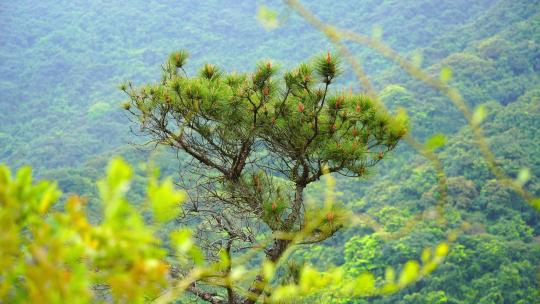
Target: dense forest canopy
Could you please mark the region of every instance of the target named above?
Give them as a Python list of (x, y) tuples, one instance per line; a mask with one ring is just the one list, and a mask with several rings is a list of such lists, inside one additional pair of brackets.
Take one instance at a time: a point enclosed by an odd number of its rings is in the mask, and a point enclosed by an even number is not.
[[(280, 1), (97, 1), (22, 0), (0, 3), (0, 161), (15, 170), (31, 164), (37, 177), (56, 180), (66, 199), (70, 192), (88, 197), (90, 222), (98, 223), (101, 219), (99, 188), (94, 182), (102, 177), (109, 158), (121, 154), (134, 168), (131, 190), (126, 194), (133, 203), (145, 201), (148, 178), (145, 162), (150, 159), (161, 168), (161, 173), (177, 181), (190, 158), (171, 149), (143, 145), (149, 138), (138, 136), (139, 126), (125, 114), (121, 106), (126, 97), (117, 87), (129, 80), (138, 83), (158, 83), (163, 63), (171, 52), (186, 48), (190, 53), (190, 64), (185, 67), (188, 75), (196, 75), (199, 67), (211, 62), (226, 73), (253, 71), (258, 61), (267, 60), (287, 71), (306, 58), (337, 51), (336, 47), (292, 9)], [(346, 276), (355, 277), (367, 271), (382, 279), (392, 266), (399, 272), (408, 261), (419, 259), (423, 250), (447, 239), (448, 230), (460, 228), (461, 233), (452, 244), (445, 262), (425, 278), (389, 296), (334, 298), (332, 292), (313, 294), (305, 302), (366, 303), (535, 303), (540, 301), (538, 282), (540, 215), (520, 195), (496, 178), (487, 165), (461, 112), (439, 91), (414, 78), (381, 54), (364, 46), (346, 42), (369, 76), (380, 99), (394, 115), (400, 107), (407, 111), (412, 136), (423, 142), (438, 134), (440, 140), (432, 146), (441, 160), (447, 182), (448, 197), (443, 209), (445, 222), (441, 223), (429, 216), (439, 203), (438, 174), (429, 161), (406, 143), (401, 144), (361, 180), (336, 177), (336, 200), (356, 213), (368, 215), (378, 225), (358, 225), (341, 230), (324, 242), (297, 248), (283, 271), (284, 283), (295, 281), (295, 268), (309, 264), (322, 271), (339, 266)], [(485, 138), (500, 168), (537, 198), (540, 192), (540, 0), (418, 1), (336, 1), (316, 0), (303, 3), (325, 22), (371, 36), (375, 36), (436, 78), (447, 66), (452, 71), (448, 84), (458, 89), (469, 107), (486, 109), (482, 125)], [(366, 93), (345, 60), (338, 85), (345, 92)], [(261, 4), (277, 13), (278, 27), (266, 30), (260, 19)], [(316, 201), (324, 201), (325, 183), (316, 183), (306, 188), (307, 195)]]

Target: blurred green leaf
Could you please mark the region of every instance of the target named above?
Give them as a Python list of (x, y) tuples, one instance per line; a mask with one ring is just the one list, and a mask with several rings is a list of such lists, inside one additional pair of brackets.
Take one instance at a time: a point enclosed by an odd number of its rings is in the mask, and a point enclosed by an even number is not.
[(449, 247), (447, 243), (441, 243), (436, 247), (435, 251), (435, 255), (438, 257), (443, 257), (447, 255), (449, 250)]
[(440, 81), (446, 84), (447, 83), (451, 80), (453, 73), (452, 69), (449, 67), (443, 67), (440, 72)]
[(432, 136), (425, 142), (424, 147), (429, 150), (434, 150), (443, 146), (446, 144), (446, 138), (444, 134), (439, 133)]
[(422, 252), (421, 259), (424, 264), (428, 263), (431, 257), (432, 252), (431, 249), (432, 248), (424, 248), (424, 250)]
[(188, 252), (191, 249), (194, 244), (193, 240), (191, 238), (192, 233), (189, 229), (185, 228), (172, 232), (170, 236), (173, 243), (177, 252), (184, 253)]
[(246, 273), (247, 271), (245, 267), (240, 265), (241, 266), (234, 267), (232, 268), (230, 273), (230, 277), (233, 281), (237, 281), (241, 279)]
[(103, 201), (106, 202), (116, 199), (124, 195), (129, 188), (129, 182), (132, 176), (132, 170), (126, 162), (120, 158), (114, 158), (109, 164), (106, 178), (99, 181), (98, 185)]
[(297, 298), (299, 293), (298, 287), (295, 285), (281, 285), (283, 286), (278, 286), (273, 292), (271, 298), (273, 302), (283, 303), (287, 303), (291, 301), (291, 299)]
[(408, 261), (405, 265), (403, 270), (400, 275), (399, 284), (402, 286), (408, 285), (418, 279), (418, 275), (420, 268), (418, 262), (414, 261)]
[(160, 185), (155, 179), (149, 183), (148, 194), (155, 219), (159, 222), (162, 222), (170, 220), (177, 216), (178, 212), (180, 211), (179, 204), (183, 202), (185, 198), (185, 194), (183, 192), (175, 190), (171, 179), (167, 177)]
[(487, 115), (487, 113), (485, 105), (479, 105), (475, 110), (472, 117), (472, 124), (475, 126), (481, 124), (486, 117)]
[(263, 276), (266, 281), (270, 281), (273, 277), (275, 273), (275, 264), (270, 261), (265, 261), (263, 264)]
[(540, 198), (535, 198), (537, 199), (533, 199), (532, 204), (533, 207), (539, 211), (540, 211)]
[(389, 284), (393, 283), (395, 280), (395, 272), (393, 268), (391, 267), (387, 267), (385, 271), (385, 282)]
[(531, 176), (530, 170), (527, 168), (522, 168), (519, 172), (516, 180), (519, 185), (523, 186), (530, 180)]
[(363, 273), (356, 278), (355, 283), (356, 287), (355, 290), (355, 294), (362, 295), (368, 295), (374, 292), (375, 290), (375, 279), (372, 273)]
[(267, 30), (271, 30), (277, 28), (279, 25), (278, 18), (278, 13), (274, 9), (270, 9), (270, 8), (264, 5), (260, 5), (257, 12), (257, 19), (262, 26)]

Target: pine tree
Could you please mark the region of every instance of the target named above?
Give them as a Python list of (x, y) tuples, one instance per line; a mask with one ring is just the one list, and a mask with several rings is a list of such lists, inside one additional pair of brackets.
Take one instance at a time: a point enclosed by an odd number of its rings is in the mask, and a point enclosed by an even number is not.
[[(290, 246), (320, 242), (331, 236), (343, 226), (337, 210), (310, 210), (304, 199), (304, 191), (308, 185), (318, 180), (325, 174), (335, 173), (353, 177), (361, 177), (393, 149), (406, 132), (406, 121), (389, 115), (372, 100), (364, 95), (332, 89), (341, 71), (338, 57), (328, 53), (282, 74), (272, 62), (260, 62), (252, 74), (228, 73), (211, 64), (204, 65), (196, 76), (189, 77), (184, 69), (188, 56), (186, 50), (172, 54), (163, 67), (161, 83), (138, 88), (129, 83), (121, 88), (131, 99), (124, 106), (140, 125), (140, 132), (158, 144), (167, 145), (188, 155), (192, 161), (191, 174), (197, 177), (195, 181), (183, 183), (189, 188), (190, 202), (183, 205), (183, 217), (179, 222), (196, 226), (195, 236), (199, 246), (204, 249), (206, 259), (217, 262), (224, 253), (231, 264), (235, 264), (235, 257), (262, 244), (265, 260), (276, 264)], [(204, 300), (216, 303), (254, 303), (264, 294), (268, 293), (260, 259), (252, 259), (250, 263), (261, 267), (260, 273), (249, 286), (232, 286), (222, 283), (223, 293), (211, 293), (204, 288), (204, 281), (187, 289)], [(228, 275), (229, 267), (222, 272), (224, 277)]]

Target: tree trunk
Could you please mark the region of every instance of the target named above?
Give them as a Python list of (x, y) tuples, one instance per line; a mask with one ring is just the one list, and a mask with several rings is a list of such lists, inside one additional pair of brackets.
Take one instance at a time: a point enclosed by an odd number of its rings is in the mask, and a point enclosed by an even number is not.
[[(248, 291), (249, 295), (247, 299), (246, 299), (241, 303), (245, 304), (252, 304), (257, 302), (260, 296), (264, 290), (267, 283), (261, 274), (258, 274)], [(267, 254), (269, 260), (274, 263), (278, 261), (281, 257), (290, 244), (290, 240), (284, 240), (278, 239), (274, 241), (274, 244)]]

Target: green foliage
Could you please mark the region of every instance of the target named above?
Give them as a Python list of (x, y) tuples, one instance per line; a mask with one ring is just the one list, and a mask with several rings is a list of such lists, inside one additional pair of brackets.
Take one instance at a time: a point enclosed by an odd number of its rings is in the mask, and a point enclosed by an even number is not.
[(172, 181), (169, 177), (160, 185), (156, 178), (150, 180), (148, 188), (148, 194), (152, 210), (156, 220), (160, 222), (168, 221), (176, 217), (179, 211), (177, 203), (185, 200), (185, 195), (181, 192), (174, 190)]
[[(230, 278), (228, 285), (212, 284), (201, 279), (196, 281), (211, 288), (225, 287), (230, 302), (256, 302), (270, 283), (262, 280), (265, 262), (279, 263), (290, 248), (303, 243), (318, 243), (330, 237), (342, 228), (347, 218), (346, 211), (335, 203), (330, 193), (323, 206), (304, 204), (303, 192), (308, 185), (331, 173), (361, 177), (394, 149), (407, 130), (407, 117), (402, 111), (393, 117), (365, 95), (335, 89), (334, 83), (341, 72), (338, 58), (329, 52), (280, 75), (275, 64), (269, 61), (260, 62), (252, 73), (227, 73), (210, 64), (204, 65), (197, 76), (191, 77), (184, 70), (187, 51), (172, 53), (168, 62), (164, 63), (161, 82), (136, 88), (130, 83), (120, 88), (128, 95), (130, 104), (124, 107), (140, 126), (140, 131), (157, 144), (163, 144), (185, 153), (193, 159), (194, 173), (202, 186), (198, 187), (192, 209), (184, 210), (184, 221), (203, 222), (194, 230), (210, 262), (217, 256), (225, 260), (228, 267), (222, 275)], [(260, 273), (245, 290), (235, 283), (240, 279), (247, 281), (243, 268), (232, 267), (247, 248), (262, 248), (266, 260), (250, 265)], [(276, 302), (296, 290), (298, 297), (310, 294), (312, 289), (321, 289), (321, 282), (333, 281), (334, 273), (326, 272), (320, 274), (319, 280), (309, 279), (307, 283), (300, 281), (301, 289), (294, 285), (278, 286), (275, 292), (267, 297)], [(169, 214), (168, 204), (175, 200), (163, 197), (154, 209), (159, 211), (158, 216)], [(151, 199), (157, 195), (151, 180), (149, 192)], [(412, 283), (407, 278), (394, 288)], [(269, 244), (260, 245), (255, 242), (259, 239)], [(261, 154), (266, 155), (271, 161), (260, 158)], [(218, 293), (210, 298), (219, 297)]]
[[(0, 279), (0, 301), (5, 302), (89, 303), (99, 300), (99, 286), (110, 286), (113, 299), (120, 302), (144, 303), (147, 297), (157, 295), (167, 283), (168, 264), (163, 261), (166, 253), (155, 234), (156, 230), (145, 223), (141, 214), (124, 199), (129, 188), (132, 172), (130, 167), (119, 158), (110, 163), (107, 176), (98, 183), (104, 212), (99, 224), (88, 223), (85, 200), (74, 195), (65, 201), (63, 212), (51, 209), (52, 204), (59, 198), (60, 194), (55, 185), (48, 182), (33, 183), (29, 168), (20, 169), (14, 178), (6, 166), (0, 166), (0, 221), (4, 228), (0, 234), (2, 275)], [(161, 183), (153, 179), (149, 200), (164, 199), (166, 206), (173, 200), (176, 205), (183, 200), (183, 196), (171, 188), (169, 179)], [(159, 213), (155, 216), (161, 220)]]
[(436, 134), (434, 135), (428, 139), (424, 145), (426, 149), (433, 150), (434, 150), (441, 147), (445, 145), (446, 141), (446, 137), (442, 134)]
[[(122, 145), (133, 140), (126, 128), (126, 120), (112, 104), (120, 99), (113, 85), (128, 79), (146, 81), (157, 72), (159, 61), (177, 47), (190, 47), (196, 66), (202, 66), (200, 77), (211, 80), (217, 71), (249, 70), (254, 59), (265, 57), (281, 61), (286, 69), (299, 60), (313, 55), (313, 51), (329, 47), (320, 34), (275, 2), (263, 7), (252, 1), (190, 3), (133, 1), (130, 5), (48, 0), (39, 2), (15, 1), (3, 4), (0, 16), (3, 20), (0, 77), (0, 160), (15, 168), (31, 163), (38, 176), (56, 180), (62, 192), (83, 194), (89, 197), (88, 206), (84, 205), (91, 224), (99, 223), (103, 215), (97, 187), (93, 183), (112, 154), (122, 154), (131, 164), (146, 160), (150, 155)], [(451, 85), (457, 87), (472, 108), (483, 105), (476, 114), (494, 153), (504, 171), (538, 195), (540, 152), (538, 130), (539, 39), (538, 2), (524, 0), (440, 1), (423, 0), (419, 1), (310, 1), (305, 3), (326, 21), (379, 38), (413, 60), (414, 64), (428, 69), (436, 78), (439, 74)], [(490, 174), (478, 153), (461, 116), (439, 93), (412, 80), (380, 56), (363, 48), (353, 48), (354, 55), (361, 60), (379, 92), (379, 96), (391, 110), (406, 108), (410, 121), (410, 132), (424, 142), (435, 151), (441, 151), (450, 193), (444, 215), (450, 226), (455, 227), (466, 221), (473, 225), (452, 247), (448, 259), (440, 270), (393, 296), (367, 299), (343, 298), (344, 303), (490, 303), (494, 302), (539, 303), (537, 287), (538, 244), (534, 240), (540, 232), (540, 219), (536, 211), (526, 206), (522, 199)], [(381, 276), (387, 266), (397, 267), (421, 256), (423, 248), (434, 245), (442, 239), (444, 229), (431, 221), (438, 196), (436, 174), (425, 161), (403, 146), (375, 170), (366, 170), (369, 181), (337, 180), (339, 199), (357, 212), (372, 217), (383, 228), (402, 236), (399, 240), (383, 239), (377, 247), (381, 254), (374, 261)], [(343, 252), (375, 229), (365, 225), (340, 232), (324, 243), (301, 247), (295, 254), (321, 270), (345, 263)], [(151, 210), (154, 203), (146, 197), (145, 170), (134, 166), (128, 200)], [(167, 175), (176, 174), (176, 155), (163, 148), (152, 156)], [(197, 253), (188, 237), (176, 237), (178, 252), (186, 258)], [(346, 67), (339, 85), (349, 85), (354, 81)], [(498, 243), (494, 254), (481, 245), (484, 241)], [(321, 198), (323, 187), (314, 185), (310, 195)], [(24, 204), (16, 210), (27, 215), (31, 204)], [(258, 26), (261, 22), (276, 30), (267, 33)], [(326, 302), (337, 301), (330, 293), (322, 297)], [(214, 62), (223, 68), (215, 70), (204, 62)], [(184, 62), (178, 62), (187, 72), (194, 73)], [(332, 155), (340, 154), (336, 146), (331, 146)], [(354, 253), (348, 252), (349, 261), (355, 261)], [(157, 183), (155, 189), (168, 188)], [(3, 256), (0, 263), (11, 260)]]
[(279, 24), (277, 19), (278, 15), (276, 11), (271, 9), (264, 5), (260, 5), (258, 8), (257, 13), (257, 18), (261, 24), (262, 24), (265, 29), (269, 30), (277, 28)]

